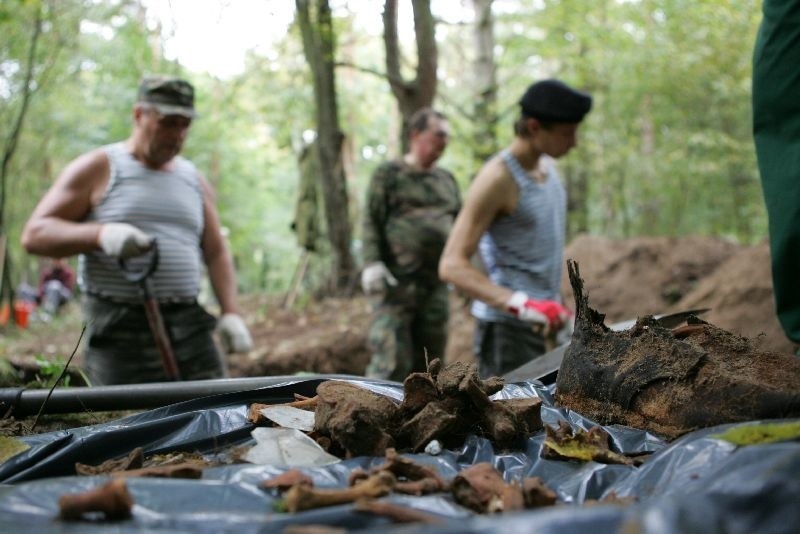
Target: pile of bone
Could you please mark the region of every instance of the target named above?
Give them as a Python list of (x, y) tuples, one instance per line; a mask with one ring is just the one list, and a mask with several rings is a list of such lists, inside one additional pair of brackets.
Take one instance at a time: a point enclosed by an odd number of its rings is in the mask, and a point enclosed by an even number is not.
[(315, 488), (311, 477), (294, 468), (274, 478), (266, 480), (260, 484), (261, 489), (277, 491), (282, 495), (283, 512), (296, 512), (328, 506), (355, 503), (356, 510), (391, 517), (396, 521), (409, 522), (436, 523), (437, 517), (421, 511), (377, 499), (396, 493), (411, 495), (420, 495), (450, 492), (458, 503), (478, 513), (495, 513), (554, 505), (558, 497), (537, 477), (524, 478), (521, 483), (504, 481), (502, 476), (490, 463), (480, 463), (462, 470), (448, 484), (434, 469), (400, 456), (391, 448), (386, 451), (386, 461), (367, 472), (357, 468), (350, 474), (348, 488)]
[(462, 446), (467, 435), (473, 434), (487, 437), (500, 447), (510, 448), (543, 427), (540, 412), (541, 399), (527, 398), (493, 400), (489, 397), (503, 388), (503, 379), (498, 377), (481, 380), (475, 365), (456, 361), (443, 367), (439, 359), (430, 362), (427, 372), (410, 374), (404, 382), (404, 399), (399, 405), (390, 399), (349, 382), (329, 381), (320, 384), (317, 389), (314, 428), (314, 434), (330, 441), (330, 453), (347, 458), (364, 455), (383, 456), (388, 448), (418, 452), (424, 450), (428, 444), (437, 441), (448, 448)]

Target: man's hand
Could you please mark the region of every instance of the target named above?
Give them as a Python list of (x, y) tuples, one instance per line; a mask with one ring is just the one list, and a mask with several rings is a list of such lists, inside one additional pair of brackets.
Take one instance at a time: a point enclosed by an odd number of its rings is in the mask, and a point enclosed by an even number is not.
[(123, 223), (105, 223), (101, 228), (98, 237), (98, 244), (105, 253), (110, 256), (125, 259), (140, 255), (146, 252), (152, 247), (153, 237), (143, 232), (131, 224)]
[(383, 262), (373, 262), (364, 267), (361, 276), (361, 283), (364, 293), (369, 294), (385, 291), (387, 284), (391, 286), (396, 286), (398, 282), (388, 269)]
[(572, 314), (568, 309), (558, 302), (550, 300), (536, 300), (529, 298), (524, 292), (515, 292), (508, 301), (506, 305), (507, 310), (518, 318), (523, 321), (544, 325), (546, 332), (560, 330), (564, 324)]
[(221, 342), (226, 353), (238, 353), (249, 352), (253, 347), (253, 342), (248, 328), (240, 315), (231, 313), (227, 313), (222, 315), (217, 325), (217, 330), (220, 336)]

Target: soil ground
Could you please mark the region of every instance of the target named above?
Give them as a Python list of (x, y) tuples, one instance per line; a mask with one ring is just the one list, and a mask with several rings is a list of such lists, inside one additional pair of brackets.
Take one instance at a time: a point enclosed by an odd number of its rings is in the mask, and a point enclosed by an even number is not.
[[(695, 236), (676, 238), (643, 237), (621, 240), (592, 236), (577, 236), (566, 249), (564, 257), (578, 260), (592, 307), (605, 314), (607, 324), (647, 315), (698, 308), (711, 308), (702, 318), (730, 332), (757, 339), (760, 349), (793, 352), (795, 348), (784, 336), (775, 316), (768, 245), (742, 246), (721, 239)], [(362, 374), (367, 363), (366, 335), (370, 314), (370, 301), (360, 295), (350, 299), (330, 299), (297, 303), (290, 309), (283, 309), (281, 297), (243, 296), (241, 303), (254, 338), (255, 348), (250, 354), (231, 356), (227, 364), (232, 377), (317, 373)], [(73, 303), (50, 324), (32, 320), (26, 330), (0, 329), (0, 364), (8, 361), (18, 368), (34, 369), (36, 359), (63, 363), (73, 351), (80, 335), (81, 325), (79, 305)], [(471, 345), (473, 325), (468, 299), (453, 291), (451, 298), (450, 336), (445, 361), (472, 361)], [(574, 307), (566, 273), (562, 287), (565, 304)], [(39, 372), (41, 382), (53, 377), (54, 370)], [(79, 351), (70, 367), (80, 367)], [(25, 381), (35, 378), (31, 372)]]

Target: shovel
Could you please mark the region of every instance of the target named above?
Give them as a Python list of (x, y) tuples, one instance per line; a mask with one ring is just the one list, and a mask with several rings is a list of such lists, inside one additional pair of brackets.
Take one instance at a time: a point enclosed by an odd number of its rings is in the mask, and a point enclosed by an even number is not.
[(119, 258), (119, 265), (125, 278), (129, 281), (138, 285), (145, 309), (147, 320), (161, 358), (165, 373), (170, 380), (181, 380), (177, 364), (155, 294), (152, 281), (150, 277), (158, 267), (159, 258), (158, 243), (154, 238), (150, 251), (145, 254), (150, 254), (150, 262), (141, 270), (133, 270), (124, 258)]

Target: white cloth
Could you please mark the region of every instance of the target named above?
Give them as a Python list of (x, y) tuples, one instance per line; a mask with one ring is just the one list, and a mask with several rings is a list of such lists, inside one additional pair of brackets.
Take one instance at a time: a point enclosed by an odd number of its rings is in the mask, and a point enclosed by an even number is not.
[(250, 351), (253, 347), (253, 342), (248, 328), (240, 315), (231, 313), (227, 313), (222, 315), (217, 325), (217, 330), (220, 336), (220, 340), (226, 353), (241, 353)]
[(398, 282), (383, 262), (373, 262), (364, 267), (361, 274), (361, 283), (363, 291), (367, 294), (380, 292), (385, 290), (387, 284), (391, 286), (396, 286)]
[(106, 254), (113, 257), (117, 257), (125, 259), (143, 254), (152, 247), (153, 237), (143, 232), (133, 225), (126, 223), (107, 223), (102, 226), (98, 237), (99, 245)]

